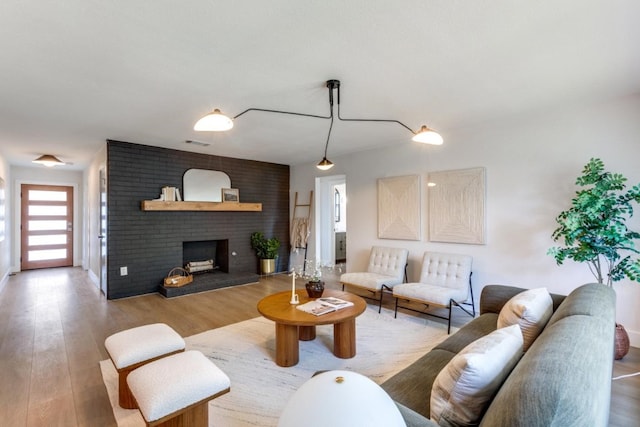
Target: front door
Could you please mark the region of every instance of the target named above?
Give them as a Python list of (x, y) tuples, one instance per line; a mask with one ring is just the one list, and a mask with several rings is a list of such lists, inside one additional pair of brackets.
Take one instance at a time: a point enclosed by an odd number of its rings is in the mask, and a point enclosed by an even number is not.
[(23, 184), (21, 188), (21, 270), (69, 266), (73, 266), (73, 187)]

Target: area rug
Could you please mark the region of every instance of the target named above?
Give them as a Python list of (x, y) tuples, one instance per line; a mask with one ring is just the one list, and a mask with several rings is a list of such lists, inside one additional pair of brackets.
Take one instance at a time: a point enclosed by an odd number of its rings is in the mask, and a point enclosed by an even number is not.
[[(231, 391), (209, 403), (209, 427), (276, 426), (279, 416), (291, 395), (317, 371), (338, 369), (359, 372), (380, 384), (427, 352), (446, 337), (446, 325), (434, 322), (427, 319), (400, 313), (395, 320), (392, 311), (385, 310), (380, 314), (370, 306), (356, 321), (357, 355), (350, 359), (338, 359), (333, 354), (333, 326), (317, 326), (317, 339), (300, 343), (300, 361), (296, 366), (285, 368), (275, 365), (275, 327), (272, 321), (259, 317), (185, 338), (187, 348), (201, 351), (231, 378)], [(117, 401), (117, 374), (111, 362), (106, 360), (99, 363), (118, 426), (123, 427), (145, 426), (138, 410), (126, 410), (119, 407)]]

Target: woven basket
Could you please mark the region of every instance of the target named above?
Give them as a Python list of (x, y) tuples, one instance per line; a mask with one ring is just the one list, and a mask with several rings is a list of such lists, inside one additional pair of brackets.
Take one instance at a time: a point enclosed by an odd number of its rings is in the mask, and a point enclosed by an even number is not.
[(193, 281), (193, 276), (184, 269), (180, 267), (177, 267), (172, 269), (164, 280), (164, 287), (179, 287), (187, 285)]
[(628, 352), (630, 347), (630, 342), (628, 334), (623, 326), (619, 324), (616, 324), (615, 339), (615, 360), (619, 360), (623, 358)]

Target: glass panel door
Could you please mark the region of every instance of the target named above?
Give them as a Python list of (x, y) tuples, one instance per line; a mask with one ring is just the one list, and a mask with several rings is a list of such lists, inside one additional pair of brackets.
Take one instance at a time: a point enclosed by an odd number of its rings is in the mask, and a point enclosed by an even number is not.
[(73, 187), (22, 184), (21, 192), (21, 270), (68, 266), (73, 266)]

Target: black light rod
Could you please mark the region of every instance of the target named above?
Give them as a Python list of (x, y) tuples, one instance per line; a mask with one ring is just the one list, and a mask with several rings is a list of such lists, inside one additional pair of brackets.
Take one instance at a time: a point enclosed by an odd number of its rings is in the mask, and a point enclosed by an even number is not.
[(337, 90), (337, 101), (338, 119), (342, 121), (368, 122), (381, 122), (396, 123), (402, 126), (414, 134), (417, 134), (412, 129), (403, 123), (397, 120), (385, 119), (360, 119), (342, 118), (340, 115), (340, 80), (327, 80), (327, 86), (330, 90), (331, 93), (334, 88)]
[(338, 110), (338, 119), (342, 121), (363, 122), (381, 122), (396, 123), (402, 126), (414, 134), (416, 134), (416, 132), (414, 131), (409, 127), (401, 122), (397, 120), (385, 119), (358, 119), (342, 118), (340, 115), (340, 105), (338, 102), (337, 112)]
[(294, 115), (308, 117), (325, 119), (329, 119), (333, 116), (324, 116), (309, 114), (292, 112), (276, 110), (269, 109), (255, 108), (249, 108), (233, 117), (235, 119), (250, 111), (257, 111), (275, 113)]
[(327, 116), (286, 111), (270, 109), (256, 108), (248, 108), (232, 118), (235, 119), (243, 115), (248, 112), (253, 111), (267, 112), (271, 113), (286, 114), (298, 116), (325, 119), (330, 119), (334, 117), (333, 112), (334, 99), (333, 90), (337, 90), (337, 106), (338, 112), (337, 116), (340, 121), (361, 122), (376, 122), (397, 123), (411, 132), (411, 133), (416, 134), (416, 132), (408, 126), (398, 120), (386, 119), (364, 119), (344, 118), (340, 116), (340, 81), (334, 79), (326, 81), (326, 86), (329, 90), (329, 96), (330, 114)]

